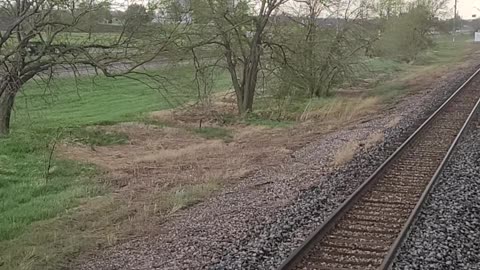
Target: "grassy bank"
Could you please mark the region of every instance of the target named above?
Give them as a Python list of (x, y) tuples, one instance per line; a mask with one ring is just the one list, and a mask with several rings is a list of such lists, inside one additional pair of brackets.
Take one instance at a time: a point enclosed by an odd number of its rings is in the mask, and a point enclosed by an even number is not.
[[(86, 144), (101, 145), (122, 143), (127, 139), (121, 134), (107, 134), (90, 131), (85, 127), (93, 125), (104, 125), (141, 119), (145, 112), (168, 109), (195, 98), (191, 77), (193, 72), (190, 68), (182, 67), (162, 71), (162, 76), (168, 77), (170, 81), (161, 88), (148, 88), (145, 84), (127, 78), (111, 79), (102, 77), (73, 79), (69, 78), (57, 79), (48, 86), (41, 83), (29, 83), (17, 98), (13, 121), (12, 134), (7, 138), (0, 140), (0, 247), (0, 269), (37, 269), (39, 261), (43, 266), (54, 265), (55, 254), (74, 251), (74, 246), (66, 247), (67, 243), (62, 242), (62, 237), (77, 239), (74, 235), (59, 231), (51, 231), (53, 221), (69, 214), (68, 210), (107, 192), (107, 188), (98, 181), (102, 174), (94, 166), (60, 159), (50, 155), (59, 142), (65, 139)], [(220, 74), (215, 87), (222, 90), (228, 88), (228, 79)]]

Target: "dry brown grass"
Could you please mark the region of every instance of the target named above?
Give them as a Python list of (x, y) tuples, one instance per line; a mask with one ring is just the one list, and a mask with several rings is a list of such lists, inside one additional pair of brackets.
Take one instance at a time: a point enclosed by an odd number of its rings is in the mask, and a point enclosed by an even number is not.
[(389, 128), (391, 128), (397, 126), (400, 122), (402, 118), (399, 116), (397, 116), (395, 117), (387, 123), (386, 127)]
[(214, 192), (221, 188), (220, 181), (216, 180), (212, 180), (205, 183), (195, 185), (181, 186), (176, 188), (170, 192), (166, 197), (165, 204), (169, 209), (169, 213), (174, 213), (182, 209), (190, 206), (203, 200), (208, 197)]
[[(118, 131), (128, 135), (129, 143), (122, 145), (114, 145), (91, 148), (87, 146), (78, 145), (62, 145), (60, 149), (64, 157), (73, 157), (78, 160), (96, 164), (108, 171), (108, 183), (116, 190), (110, 203), (90, 215), (92, 219), (101, 212), (101, 237), (95, 234), (93, 238), (103, 246), (113, 245), (127, 237), (149, 234), (158, 230), (158, 224), (163, 222), (182, 209), (205, 200), (226, 186), (234, 185), (241, 179), (261, 168), (279, 165), (286, 161), (293, 151), (314, 140), (318, 140), (321, 135), (346, 125), (364, 115), (376, 110), (379, 100), (375, 98), (363, 98), (341, 97), (319, 107), (309, 107), (304, 113), (301, 120), (311, 120), (322, 121), (322, 126), (314, 121), (307, 121), (288, 128), (279, 129), (239, 124), (233, 124), (227, 128), (233, 133), (233, 138), (228, 143), (222, 140), (208, 140), (191, 131), (193, 125), (197, 124), (198, 119), (206, 119), (206, 125), (215, 125), (216, 117), (223, 112), (221, 107), (231, 110), (228, 100), (212, 101), (212, 108), (205, 110), (192, 106), (190, 112), (183, 108), (179, 111), (156, 112), (150, 115), (155, 122), (168, 123), (168, 126), (151, 125), (139, 123), (125, 123), (107, 127), (99, 127), (107, 130)], [(334, 155), (334, 165), (339, 166), (351, 160), (360, 147), (358, 142), (349, 142), (339, 149)], [(364, 143), (368, 145), (373, 144), (384, 138), (379, 134), (372, 134)]]
[[(215, 126), (219, 114), (232, 108), (227, 96), (212, 102), (212, 108), (206, 109), (193, 106), (176, 111), (155, 112), (150, 115), (155, 123), (166, 123), (167, 126), (152, 125), (139, 123), (124, 123), (112, 126), (98, 127), (109, 131), (118, 131), (128, 135), (128, 144), (104, 146), (92, 148), (78, 144), (72, 145), (62, 145), (60, 149), (62, 156), (96, 164), (108, 172), (107, 183), (115, 189), (115, 193), (105, 205), (96, 208), (88, 206), (94, 212), (89, 212), (89, 219), (98, 219), (99, 223), (95, 225), (84, 225), (93, 228), (101, 227), (98, 232), (92, 235), (99, 247), (114, 245), (128, 237), (149, 234), (158, 230), (158, 225), (185, 208), (207, 199), (224, 187), (235, 184), (244, 177), (263, 167), (275, 166), (284, 162), (290, 155), (292, 151), (319, 137), (319, 135), (340, 127), (375, 108), (377, 100), (373, 98), (342, 98), (317, 110), (313, 107), (304, 114), (306, 119), (320, 119), (331, 124), (324, 126), (310, 122), (283, 129), (278, 129), (240, 124), (234, 124), (228, 127), (234, 136), (228, 143), (222, 140), (207, 140), (191, 130), (193, 125), (197, 125), (199, 119), (205, 119), (205, 126)], [(353, 157), (358, 148), (358, 143), (350, 142), (337, 152), (335, 159), (335, 165), (344, 164)], [(378, 139), (372, 138), (372, 142)]]
[(149, 114), (149, 115), (152, 119), (163, 123), (167, 123), (174, 122), (174, 111), (172, 110), (165, 110), (161, 111), (156, 111)]
[(108, 183), (116, 189), (115, 202), (116, 210), (99, 210), (109, 216), (119, 216), (112, 222), (123, 231), (117, 236), (118, 231), (106, 232), (102, 241), (107, 245), (114, 243), (125, 235), (137, 235), (154, 231), (155, 224), (162, 222), (181, 209), (206, 199), (224, 186), (234, 184), (240, 179), (262, 167), (280, 163), (289, 156), (292, 150), (310, 141), (313, 136), (318, 136), (318, 132), (314, 134), (303, 128), (280, 130), (239, 124), (229, 127), (234, 136), (229, 143), (222, 140), (209, 140), (192, 131), (188, 123), (176, 120), (175, 124), (163, 127), (134, 123), (126, 123), (102, 128), (121, 131), (129, 136), (128, 144), (97, 147), (95, 149), (77, 144), (73, 145), (62, 145), (60, 149), (63, 157), (74, 157), (78, 160), (93, 163), (103, 168), (108, 172)]
[(194, 127), (217, 127), (224, 124), (225, 115), (237, 115), (237, 108), (235, 98), (235, 96), (231, 90), (227, 92), (222, 92), (216, 93), (211, 96), (210, 101), (202, 102), (189, 102), (176, 109), (152, 112), (149, 115), (150, 119), (155, 122), (163, 124), (176, 126), (180, 124), (183, 126)]
[(333, 121), (339, 122), (343, 122), (350, 121), (354, 119), (365, 115), (375, 110), (380, 103), (380, 99), (377, 97), (355, 98), (342, 97), (335, 99), (320, 108), (316, 108), (315, 106), (307, 106), (305, 110), (301, 116), (300, 115), (300, 120), (304, 121), (312, 119), (316, 119), (321, 120), (328, 122)]
[[(174, 111), (155, 112), (150, 115), (154, 121), (169, 124), (163, 127), (138, 123), (125, 123), (107, 127), (99, 127), (112, 131), (119, 131), (129, 136), (128, 144), (91, 148), (80, 145), (64, 145), (60, 148), (65, 157), (74, 157), (78, 160), (96, 164), (109, 172), (109, 183), (119, 188), (119, 196), (115, 198), (119, 209), (128, 209), (118, 215), (126, 215), (117, 222), (124, 232), (132, 231), (127, 228), (138, 228), (140, 224), (148, 232), (149, 225), (163, 219), (183, 208), (187, 207), (208, 197), (223, 186), (231, 184), (260, 168), (280, 163), (295, 149), (309, 142), (320, 134), (330, 131), (333, 127), (323, 127), (316, 125), (304, 124), (285, 129), (276, 129), (238, 124), (229, 127), (234, 136), (228, 143), (222, 140), (208, 140), (191, 131), (191, 126), (199, 119), (206, 119), (206, 124), (210, 125), (215, 122), (215, 118), (225, 110), (231, 110), (231, 97), (219, 95), (212, 103), (213, 107), (207, 109), (193, 105)], [(305, 112), (305, 118), (329, 120), (336, 122), (334, 127), (339, 127), (347, 122), (374, 109), (377, 100), (373, 98), (340, 98), (316, 111), (313, 109)], [(359, 144), (349, 143), (336, 154), (335, 164), (340, 165), (352, 158)], [(112, 243), (116, 241), (115, 233), (106, 233), (106, 243)]]
[(365, 140), (359, 141), (350, 141), (346, 143), (342, 146), (334, 153), (332, 162), (334, 166), (338, 167), (344, 165), (351, 160), (352, 160), (355, 155), (360, 148), (363, 147), (367, 149), (375, 146), (380, 143), (384, 140), (384, 133), (377, 132), (369, 135)]
[(379, 132), (375, 132), (375, 133), (370, 134), (368, 138), (363, 142), (365, 148), (367, 148), (367, 149), (375, 146), (384, 141), (385, 134)]
[(196, 155), (199, 153), (215, 150), (222, 150), (220, 149), (226, 145), (220, 140), (215, 140), (213, 141), (209, 141), (197, 144), (189, 145), (185, 147), (176, 149), (163, 149), (159, 150), (154, 153), (149, 153), (137, 156), (134, 159), (135, 163), (150, 162), (161, 162), (167, 160), (177, 159), (177, 160), (181, 161), (182, 157)]
[[(109, 196), (101, 196), (92, 198), (81, 206), (70, 210), (64, 214), (63, 218), (55, 218), (44, 221), (36, 222), (33, 228), (15, 240), (3, 242), (1, 247), (12, 252), (4, 254), (0, 261), (5, 265), (0, 265), (0, 269), (36, 270), (39, 269), (68, 269), (66, 262), (62, 260), (66, 257), (77, 255), (79, 251), (90, 250), (97, 248), (101, 248), (115, 244), (125, 236), (123, 233), (124, 226), (118, 226), (120, 220), (128, 220), (130, 210), (123, 206), (118, 205), (118, 201)], [(15, 245), (15, 249), (11, 249), (11, 245)]]
[(349, 161), (352, 160), (359, 147), (359, 143), (356, 141), (350, 141), (338, 149), (334, 155), (333, 160), (333, 165), (336, 166), (340, 166), (345, 164)]

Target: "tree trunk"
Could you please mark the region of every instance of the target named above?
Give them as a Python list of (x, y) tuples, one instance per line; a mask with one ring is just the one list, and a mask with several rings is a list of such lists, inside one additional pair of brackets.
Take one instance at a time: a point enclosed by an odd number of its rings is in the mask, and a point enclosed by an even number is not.
[(11, 115), (13, 108), (15, 93), (11, 91), (6, 90), (8, 91), (3, 91), (3, 92), (0, 96), (0, 137), (8, 135), (10, 130), (10, 125)]
[(261, 47), (260, 48), (261, 40), (261, 32), (257, 32), (252, 44), (248, 61), (245, 65), (244, 71), (243, 92), (243, 113), (248, 113), (253, 111), (253, 105), (255, 93), (257, 85), (259, 65), (260, 65)]
[(244, 98), (242, 106), (243, 106), (243, 113), (249, 113), (253, 111), (253, 105), (256, 87), (257, 81), (257, 77), (258, 73), (255, 73), (248, 83), (246, 83), (244, 90)]

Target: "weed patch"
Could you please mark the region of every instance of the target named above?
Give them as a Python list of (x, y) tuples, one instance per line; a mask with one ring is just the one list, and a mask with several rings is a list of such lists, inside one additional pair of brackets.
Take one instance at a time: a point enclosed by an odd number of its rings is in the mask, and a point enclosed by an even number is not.
[(251, 114), (246, 118), (245, 122), (248, 124), (252, 125), (263, 126), (271, 128), (285, 128), (293, 126), (295, 123), (294, 121), (282, 120), (275, 120), (261, 117), (256, 114)]
[(317, 119), (325, 121), (332, 121), (341, 122), (350, 121), (356, 117), (364, 115), (369, 112), (373, 111), (378, 104), (380, 100), (376, 97), (358, 98), (346, 98), (338, 97), (340, 98), (330, 99), (329, 102), (323, 103), (319, 103), (313, 104), (306, 109), (301, 116), (301, 120)]
[(220, 188), (219, 184), (215, 182), (208, 182), (203, 184), (202, 184), (179, 187), (172, 191), (168, 197), (167, 202), (170, 206), (170, 214), (184, 208), (191, 206), (203, 200), (212, 194), (212, 193)]
[(213, 139), (220, 139), (226, 141), (230, 141), (233, 137), (232, 132), (225, 128), (213, 127), (203, 127), (201, 128), (197, 128), (191, 129), (193, 132), (206, 139), (212, 140)]
[(87, 145), (96, 146), (103, 146), (123, 144), (127, 143), (129, 139), (127, 135), (121, 132), (107, 131), (95, 128), (76, 128), (70, 130), (67, 135), (69, 140), (73, 142), (80, 143)]

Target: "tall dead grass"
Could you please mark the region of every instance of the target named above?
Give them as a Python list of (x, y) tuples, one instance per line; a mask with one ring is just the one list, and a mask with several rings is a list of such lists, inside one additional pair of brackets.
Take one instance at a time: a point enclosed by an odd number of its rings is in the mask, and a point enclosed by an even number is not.
[(334, 166), (338, 167), (343, 165), (353, 159), (353, 158), (360, 148), (368, 149), (373, 147), (377, 145), (382, 142), (383, 142), (384, 138), (384, 134), (380, 132), (376, 132), (371, 134), (364, 140), (359, 141), (355, 140), (350, 141), (341, 147), (334, 153), (332, 162)]
[(378, 104), (380, 103), (380, 99), (377, 97), (367, 97), (365, 98), (336, 98), (325, 104), (320, 107), (310, 104), (307, 105), (304, 111), (299, 118), (299, 120), (304, 121), (312, 119), (317, 119), (325, 121), (337, 121), (341, 122), (350, 121), (358, 117), (366, 114), (373, 111)]
[(333, 165), (336, 166), (340, 166), (345, 164), (349, 161), (352, 160), (359, 147), (359, 143), (356, 141), (350, 141), (338, 149), (338, 151), (334, 154), (333, 161)]
[(166, 198), (165, 204), (169, 209), (169, 214), (173, 213), (197, 203), (207, 198), (214, 192), (222, 187), (221, 186), (218, 181), (212, 180), (205, 183), (193, 185), (183, 186), (178, 187), (171, 191)]
[(147, 162), (158, 162), (166, 160), (179, 159), (185, 156), (192, 155), (198, 155), (198, 153), (204, 153), (210, 151), (216, 151), (225, 146), (223, 142), (219, 140), (213, 140), (207, 142), (196, 144), (188, 145), (182, 148), (176, 149), (163, 149), (159, 150), (154, 153), (150, 153), (141, 156), (137, 156), (134, 160), (136, 163)]

